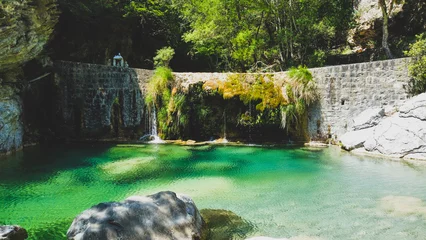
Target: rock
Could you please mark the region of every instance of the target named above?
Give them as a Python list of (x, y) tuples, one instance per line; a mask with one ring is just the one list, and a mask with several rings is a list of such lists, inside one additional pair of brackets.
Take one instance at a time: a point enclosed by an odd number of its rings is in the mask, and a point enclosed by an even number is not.
[(0, 86), (0, 153), (6, 153), (18, 149), (22, 147), (23, 129), (23, 125), (21, 119), (21, 103), (18, 97), (14, 95), (13, 90), (8, 87), (4, 86)]
[(203, 228), (203, 232), (202, 239), (213, 239), (211, 240), (220, 239), (244, 239), (248, 234), (254, 230), (254, 226), (253, 225), (231, 211), (219, 209), (201, 209), (201, 214), (205, 223)]
[(399, 116), (403, 118), (407, 118), (411, 117), (419, 119), (425, 121), (426, 119), (426, 93), (425, 93), (418, 95), (408, 100), (400, 107), (399, 112), (400, 110)]
[(102, 239), (106, 240), (111, 239), (130, 239), (134, 240), (143, 239), (196, 239), (201, 237), (202, 220), (201, 216), (194, 203), (190, 197), (183, 195), (178, 195), (173, 192), (168, 191), (146, 196), (136, 196), (130, 197), (122, 202), (111, 202), (99, 204), (85, 211), (75, 218), (67, 233), (67, 238), (77, 240)]
[(4, 226), (0, 226), (0, 240), (23, 240), (28, 238), (28, 234), (26, 230), (23, 228), (19, 226), (15, 226), (8, 225)]
[(23, 0), (19, 1), (0, 1), (0, 60), (0, 72), (4, 72), (17, 67), (30, 60), (38, 56), (50, 38), (59, 17), (59, 13), (56, 0)]
[(426, 159), (426, 121), (422, 121), (417, 118), (400, 118), (397, 114), (383, 120), (376, 126), (373, 134), (364, 144), (365, 149), (368, 151), (377, 151), (383, 154), (396, 157), (403, 157), (410, 154), (416, 154), (417, 157)]
[[(360, 0), (356, 2), (354, 6), (357, 12), (355, 20), (356, 21), (355, 28), (350, 29), (348, 36), (348, 41), (351, 45), (355, 45), (368, 46), (369, 42), (377, 36), (377, 27), (375, 23), (378, 20), (382, 18), (382, 14), (381, 9), (377, 0)], [(395, 4), (392, 13), (391, 17), (402, 11), (404, 3), (399, 4)]]
[(362, 147), (365, 141), (370, 138), (373, 134), (374, 130), (374, 128), (366, 128), (368, 129), (357, 130), (359, 131), (354, 131), (346, 133), (339, 138), (343, 148), (346, 150), (350, 151), (354, 149)]
[(353, 121), (353, 127), (352, 125), (353, 130), (359, 130), (367, 128), (370, 128), (377, 125), (380, 121), (383, 116), (384, 116), (385, 112), (383, 108), (371, 108), (364, 111), (356, 117)]

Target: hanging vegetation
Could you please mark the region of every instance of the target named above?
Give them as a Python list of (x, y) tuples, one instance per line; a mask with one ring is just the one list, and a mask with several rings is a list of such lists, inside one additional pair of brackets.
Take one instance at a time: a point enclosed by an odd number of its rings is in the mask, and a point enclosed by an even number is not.
[(173, 56), (174, 50), (168, 46), (167, 48), (163, 48), (157, 51), (157, 55), (154, 59), (157, 67), (155, 70), (154, 74), (148, 83), (146, 95), (145, 99), (145, 103), (149, 111), (154, 115), (152, 107), (155, 107), (156, 111), (159, 129), (159, 136), (162, 138), (179, 138), (180, 134), (188, 123), (188, 117), (183, 110), (187, 107), (185, 94), (179, 88), (174, 81), (172, 70), (167, 66)]
[(278, 122), (282, 128), (296, 132), (298, 131), (300, 135), (304, 135), (307, 122), (307, 107), (318, 99), (318, 95), (316, 85), (311, 73), (306, 67), (299, 66), (298, 68), (292, 68), (288, 71), (286, 79), (276, 80), (273, 74), (230, 74), (225, 82), (204, 82), (203, 89), (213, 92), (217, 91), (225, 99), (230, 99), (237, 98), (250, 108), (252, 104), (255, 104), (255, 110), (253, 115), (251, 110), (241, 114), (238, 123), (244, 126), (248, 126), (269, 124)]
[(281, 105), (281, 127), (289, 130), (291, 126), (295, 131), (301, 130), (303, 131), (307, 129), (307, 107), (318, 99), (318, 95), (316, 83), (313, 79), (311, 72), (305, 67), (300, 66), (297, 68), (291, 68), (288, 73), (289, 78), (286, 83), (284, 93), (284, 98), (288, 104)]
[(426, 33), (424, 33), (416, 36), (416, 42), (410, 45), (410, 50), (404, 53), (408, 56), (413, 57), (413, 58), (409, 66), (409, 73), (412, 78), (408, 89), (411, 94), (415, 95), (420, 94), (426, 92)]

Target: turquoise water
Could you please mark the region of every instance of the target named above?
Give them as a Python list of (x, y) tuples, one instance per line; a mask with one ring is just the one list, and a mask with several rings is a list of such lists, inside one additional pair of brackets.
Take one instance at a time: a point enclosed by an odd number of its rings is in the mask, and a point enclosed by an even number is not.
[(231, 210), (253, 224), (256, 228), (250, 235), (264, 235), (272, 237), (297, 237), (307, 239), (426, 239), (426, 166), (352, 155), (333, 148), (322, 150), (282, 147), (216, 146), (185, 147), (169, 145), (95, 145), (91, 146), (59, 146), (47, 148), (32, 148), (11, 156), (0, 157), (0, 224), (19, 224), (29, 231), (30, 239), (65, 239), (65, 234), (74, 217), (84, 210), (100, 202), (123, 200), (130, 195), (144, 195), (163, 190), (170, 190), (191, 195), (199, 209), (210, 208)]

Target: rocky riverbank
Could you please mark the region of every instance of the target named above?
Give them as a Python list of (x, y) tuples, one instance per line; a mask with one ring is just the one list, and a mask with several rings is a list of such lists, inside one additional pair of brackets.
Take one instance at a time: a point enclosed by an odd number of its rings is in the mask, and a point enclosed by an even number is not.
[(398, 108), (386, 111), (382, 108), (367, 109), (353, 120), (353, 125), (350, 131), (343, 135), (339, 139), (343, 148), (350, 151), (383, 155), (384, 156), (402, 159), (413, 159), (426, 160), (426, 92), (406, 101)]

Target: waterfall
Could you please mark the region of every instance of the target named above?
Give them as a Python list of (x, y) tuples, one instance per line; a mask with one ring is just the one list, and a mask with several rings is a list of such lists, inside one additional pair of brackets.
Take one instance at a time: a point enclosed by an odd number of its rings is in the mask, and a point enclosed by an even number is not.
[(157, 122), (156, 111), (155, 104), (153, 104), (153, 108), (151, 118), (151, 135), (156, 136), (158, 136), (157, 127)]
[(165, 141), (161, 139), (158, 135), (157, 128), (157, 120), (155, 104), (153, 104), (153, 110), (151, 118), (152, 118), (151, 132), (151, 136), (154, 138), (148, 143), (165, 143)]
[(248, 142), (249, 144), (252, 140), (251, 132), (252, 122), (252, 103), (250, 99), (249, 102), (249, 135)]
[(161, 139), (158, 135), (157, 126), (157, 120), (155, 104), (153, 104), (152, 111), (149, 117), (150, 119), (148, 126), (150, 129), (150, 134), (147, 134), (141, 137), (140, 140), (147, 141), (145, 140), (151, 139), (153, 139), (147, 143), (152, 143), (156, 144), (161, 143), (165, 143), (165, 141)]
[(224, 133), (224, 136), (222, 142), (223, 143), (228, 143), (228, 140), (226, 138), (226, 110), (224, 110), (224, 131), (223, 129)]

